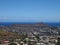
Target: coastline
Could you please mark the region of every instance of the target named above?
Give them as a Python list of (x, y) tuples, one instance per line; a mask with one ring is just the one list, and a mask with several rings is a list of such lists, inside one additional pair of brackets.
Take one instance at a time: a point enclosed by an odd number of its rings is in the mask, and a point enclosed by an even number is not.
[(60, 22), (0, 22), (0, 25), (6, 25), (17, 24), (31, 24), (42, 23), (52, 26), (60, 26)]

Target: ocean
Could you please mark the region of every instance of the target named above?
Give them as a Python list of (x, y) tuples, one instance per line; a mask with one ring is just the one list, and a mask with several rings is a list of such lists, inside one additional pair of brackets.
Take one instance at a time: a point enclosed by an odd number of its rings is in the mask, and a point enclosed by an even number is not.
[(51, 26), (60, 26), (60, 23), (45, 23)]
[[(17, 24), (35, 24), (37, 22), (26, 22), (28, 23), (24, 22), (0, 22), (0, 25), (6, 25)], [(57, 22), (54, 23), (50, 22), (52, 23), (48, 22), (43, 23), (51, 26), (60, 26), (60, 23), (55, 23)]]

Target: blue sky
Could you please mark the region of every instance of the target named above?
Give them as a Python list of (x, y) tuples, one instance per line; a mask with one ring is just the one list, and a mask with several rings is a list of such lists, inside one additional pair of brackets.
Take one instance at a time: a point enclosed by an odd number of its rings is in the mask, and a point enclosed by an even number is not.
[(0, 22), (60, 22), (60, 0), (0, 0)]

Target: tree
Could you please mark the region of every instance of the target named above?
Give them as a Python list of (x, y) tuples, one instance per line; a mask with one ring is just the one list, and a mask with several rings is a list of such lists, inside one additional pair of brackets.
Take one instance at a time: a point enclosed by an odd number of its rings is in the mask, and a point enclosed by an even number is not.
[(35, 35), (36, 39), (37, 37), (38, 43), (40, 39), (39, 37), (39, 34)]
[(57, 45), (60, 45), (60, 37), (57, 39), (59, 41), (55, 44)]
[(31, 40), (29, 38), (25, 38), (24, 41), (24, 43), (27, 43)]
[(10, 45), (18, 45), (15, 43), (9, 43), (11, 44), (7, 44)]
[(23, 34), (22, 37), (21, 41), (22, 40), (23, 41), (26, 37), (27, 39), (27, 34)]
[(56, 43), (56, 45), (60, 45), (60, 43)]

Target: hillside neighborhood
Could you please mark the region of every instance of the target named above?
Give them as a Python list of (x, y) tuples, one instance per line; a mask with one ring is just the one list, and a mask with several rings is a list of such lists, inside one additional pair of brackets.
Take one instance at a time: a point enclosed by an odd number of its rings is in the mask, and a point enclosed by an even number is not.
[[(17, 45), (56, 45), (58, 41), (59, 42), (60, 39), (59, 38), (60, 38), (60, 26), (49, 26), (50, 25), (44, 24), (44, 23), (36, 23), (36, 24), (11, 24), (11, 25), (6, 25), (4, 26), (4, 25), (2, 25), (0, 26), (0, 43), (1, 45), (10, 45), (10, 44), (13, 45), (13, 44), (17, 44)], [(58, 40), (59, 39), (59, 40)]]

